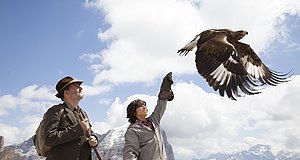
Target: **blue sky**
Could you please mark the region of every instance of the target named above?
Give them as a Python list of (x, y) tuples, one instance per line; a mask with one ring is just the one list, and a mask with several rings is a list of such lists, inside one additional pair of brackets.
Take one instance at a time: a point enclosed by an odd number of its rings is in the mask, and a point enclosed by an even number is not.
[[(85, 74), (81, 77), (87, 77), (86, 67), (81, 67), (85, 65), (78, 57), (84, 53), (99, 51), (103, 46), (97, 38), (98, 29), (102, 27), (103, 23), (101, 14), (87, 9), (82, 5), (83, 1), (75, 1), (67, 0), (62, 2), (54, 1), (49, 2), (33, 1), (23, 2), (25, 1), (1, 1), (1, 41), (3, 45), (1, 45), (1, 64), (6, 67), (1, 67), (1, 73), (5, 74), (4, 84), (1, 85), (1, 93), (17, 93), (21, 88), (33, 83), (42, 84), (47, 81), (50, 84), (56, 83), (56, 79), (67, 73), (74, 74), (75, 76)], [(49, 79), (49, 75), (54, 77)], [(7, 85), (12, 83), (15, 85)]]
[[(300, 56), (300, 3), (292, 0), (249, 0), (241, 2), (237, 0), (190, 0), (184, 1), (176, 0), (111, 0), (85, 1), (81, 0), (45, 1), (30, 0), (26, 1), (4, 0), (0, 2), (1, 35), (0, 40), (0, 75), (0, 134), (5, 137), (5, 145), (19, 143), (29, 138), (34, 132), (44, 112), (52, 105), (60, 102), (55, 96), (54, 86), (59, 79), (68, 74), (84, 81), (85, 98), (79, 103), (89, 114), (94, 130), (101, 133), (126, 124), (125, 111), (129, 102), (136, 98), (146, 99), (151, 110), (155, 104), (157, 92), (162, 78), (169, 70), (173, 72), (175, 82), (173, 88), (175, 95), (174, 101), (170, 102), (162, 123), (178, 159), (187, 159), (198, 158), (209, 153), (237, 151), (258, 143), (271, 145), (274, 152), (283, 149), (300, 152), (300, 128), (298, 127), (300, 110), (298, 106), (300, 98), (300, 66), (299, 62)], [(237, 102), (218, 96), (196, 72), (193, 52), (184, 57), (178, 56), (176, 52), (200, 32), (210, 28), (246, 29), (249, 33), (242, 41), (251, 45), (266, 65), (275, 70), (286, 72), (292, 68), (294, 74), (291, 78), (291, 82), (275, 87), (267, 87), (261, 94), (239, 98)]]

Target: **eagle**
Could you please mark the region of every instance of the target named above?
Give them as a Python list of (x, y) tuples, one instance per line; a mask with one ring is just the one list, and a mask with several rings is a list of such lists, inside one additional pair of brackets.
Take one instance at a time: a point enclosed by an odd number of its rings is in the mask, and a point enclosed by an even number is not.
[(195, 61), (198, 72), (216, 92), (218, 89), (220, 94), (223, 98), (225, 91), (229, 99), (236, 100), (236, 97), (240, 97), (243, 95), (252, 95), (261, 93), (261, 90), (267, 85), (275, 86), (281, 83), (287, 82), (291, 71), (284, 73), (273, 70), (267, 67), (258, 56), (252, 48), (248, 44), (240, 42), (239, 40), (249, 33), (243, 30), (234, 31), (229, 29), (210, 29), (204, 31), (197, 35), (196, 35), (194, 39), (188, 43), (182, 48), (178, 50), (179, 55), (185, 56), (197, 46)]

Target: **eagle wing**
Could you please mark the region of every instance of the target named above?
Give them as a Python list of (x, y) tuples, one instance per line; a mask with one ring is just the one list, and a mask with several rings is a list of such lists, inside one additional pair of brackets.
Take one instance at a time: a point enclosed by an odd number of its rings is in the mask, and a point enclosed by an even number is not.
[(269, 69), (261, 60), (250, 46), (250, 45), (244, 43), (238, 42), (237, 41), (234, 45), (241, 59), (242, 64), (247, 72), (248, 73), (255, 84), (258, 85), (261, 83), (261, 85), (268, 84), (273, 86), (287, 81), (288, 76), (290, 72), (284, 74), (280, 74), (279, 72)]
[(250, 46), (246, 44), (238, 41), (245, 36), (248, 32), (242, 30), (234, 31), (227, 29), (210, 29), (202, 32), (177, 52), (180, 55), (186, 56), (188, 52), (197, 46), (196, 56), (195, 60), (198, 73), (205, 78), (208, 83), (215, 91), (219, 90), (219, 95), (224, 96), (225, 91), (229, 98), (236, 100), (233, 95), (240, 96), (241, 92), (248, 95), (258, 94), (264, 85), (276, 85), (290, 80), (286, 80), (291, 76), (290, 72), (286, 73), (282, 73), (269, 69), (260, 59)]
[(251, 79), (247, 76), (247, 72), (244, 67), (241, 59), (237, 55), (235, 47), (227, 41), (227, 35), (216, 35), (207, 41), (203, 43), (198, 43), (196, 54), (196, 58), (195, 60), (198, 73), (204, 77), (208, 83), (215, 91), (219, 90), (220, 95), (224, 97), (224, 92), (225, 90), (228, 97), (235, 100), (233, 96), (232, 91), (236, 96), (240, 96), (238, 92), (238, 86), (240, 90), (247, 94), (255, 94), (260, 93), (252, 87)]

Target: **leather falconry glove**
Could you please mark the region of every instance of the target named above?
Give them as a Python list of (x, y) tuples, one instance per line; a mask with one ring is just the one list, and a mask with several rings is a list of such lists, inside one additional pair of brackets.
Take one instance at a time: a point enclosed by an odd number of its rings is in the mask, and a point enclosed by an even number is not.
[(171, 90), (171, 86), (173, 83), (172, 76), (172, 72), (169, 72), (163, 79), (160, 89), (159, 96), (158, 94), (159, 99), (164, 100), (172, 101), (174, 99), (174, 95), (172, 89)]

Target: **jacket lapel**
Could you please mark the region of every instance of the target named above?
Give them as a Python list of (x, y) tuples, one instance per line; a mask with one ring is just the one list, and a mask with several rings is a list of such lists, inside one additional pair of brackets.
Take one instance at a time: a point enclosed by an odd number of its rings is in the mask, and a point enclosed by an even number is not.
[(73, 124), (77, 124), (78, 123), (72, 111), (69, 107), (66, 107), (65, 109), (67, 113), (66, 116), (67, 114), (67, 116)]

